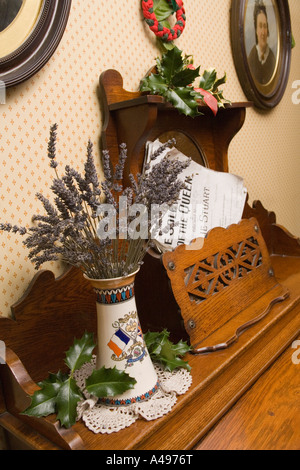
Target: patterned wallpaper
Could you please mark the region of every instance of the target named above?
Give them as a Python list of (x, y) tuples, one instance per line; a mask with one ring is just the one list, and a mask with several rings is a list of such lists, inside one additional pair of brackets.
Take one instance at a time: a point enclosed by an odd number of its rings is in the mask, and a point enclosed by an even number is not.
[[(154, 62), (158, 52), (153, 35), (143, 21), (140, 6), (140, 0), (127, 0), (125, 12), (124, 3), (119, 0), (73, 0), (71, 12), (66, 31), (58, 48), (50, 60), (39, 73), (25, 83), (8, 90), (5, 104), (0, 104), (0, 220), (30, 226), (32, 214), (40, 212), (41, 206), (34, 196), (37, 191), (49, 197), (52, 172), (46, 156), (49, 126), (56, 121), (59, 125), (57, 151), (61, 169), (67, 163), (82, 171), (87, 142), (90, 137), (95, 146), (95, 156), (99, 162), (99, 139), (102, 125), (98, 85), (99, 74), (109, 68), (115, 68), (123, 75), (125, 89), (136, 91), (140, 80)], [(266, 208), (277, 213), (277, 221), (296, 235), (300, 235), (299, 208), (299, 106), (292, 104), (292, 82), (300, 78), (300, 0), (290, 0), (294, 37), (298, 43), (293, 52), (291, 73), (286, 93), (279, 106), (267, 113), (253, 109), (247, 110), (246, 123), (230, 145), (229, 154), (230, 171), (244, 177), (251, 201), (259, 198)], [(246, 101), (245, 96), (238, 80), (232, 57), (229, 32), (229, 18), (230, 0), (185, 0), (187, 23), (184, 33), (176, 42), (177, 47), (194, 56), (195, 64), (201, 64), (201, 70), (214, 66), (220, 75), (227, 71), (228, 81), (224, 88), (224, 95), (234, 101)], [(0, 233), (0, 314), (6, 316), (10, 314), (10, 306), (21, 297), (35, 273), (34, 268), (28, 259), (20, 236), (6, 233)], [(66, 268), (54, 262), (45, 267), (60, 275)]]

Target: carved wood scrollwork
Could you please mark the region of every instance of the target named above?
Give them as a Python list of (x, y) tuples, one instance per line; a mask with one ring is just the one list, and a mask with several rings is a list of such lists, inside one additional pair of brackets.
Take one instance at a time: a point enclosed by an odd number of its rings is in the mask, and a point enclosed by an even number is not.
[(170, 280), (173, 293), (180, 308), (185, 327), (195, 352), (207, 352), (225, 348), (237, 340), (242, 331), (256, 323), (266, 316), (274, 304), (285, 299), (288, 295), (288, 291), (278, 283), (274, 275), (269, 254), (256, 218), (242, 220), (239, 224), (234, 224), (226, 229), (218, 227), (210, 231), (202, 243), (195, 241), (189, 246), (181, 245), (173, 251), (163, 254), (163, 262)]
[(231, 246), (224, 251), (220, 252), (201, 260), (197, 263), (185, 269), (185, 284), (190, 300), (199, 304), (211, 296), (219, 292), (230, 285), (233, 280), (242, 278), (262, 264), (262, 254), (256, 237), (251, 237), (246, 240), (241, 241)]

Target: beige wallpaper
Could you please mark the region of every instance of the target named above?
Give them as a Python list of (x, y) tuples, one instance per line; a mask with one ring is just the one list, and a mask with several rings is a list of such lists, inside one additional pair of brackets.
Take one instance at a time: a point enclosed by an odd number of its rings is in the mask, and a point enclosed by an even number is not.
[[(8, 91), (5, 104), (0, 104), (0, 212), (2, 221), (8, 221), (30, 227), (32, 214), (40, 211), (41, 207), (35, 198), (35, 192), (41, 192), (49, 197), (52, 172), (46, 156), (49, 127), (53, 122), (58, 122), (58, 157), (62, 167), (67, 163), (81, 171), (85, 155), (86, 144), (90, 137), (94, 143), (96, 158), (100, 159), (98, 145), (101, 128), (101, 112), (98, 94), (98, 79), (101, 72), (109, 68), (115, 68), (123, 75), (125, 88), (133, 91), (137, 89), (139, 81), (152, 65), (159, 52), (155, 45), (154, 36), (142, 20), (140, 0), (88, 0), (73, 0), (68, 26), (58, 49), (44, 68), (30, 80)], [(230, 171), (243, 176), (250, 195), (250, 200), (260, 199), (266, 208), (276, 212), (278, 223), (284, 225), (295, 235), (300, 235), (299, 209), (299, 106), (292, 103), (292, 83), (300, 77), (300, 0), (289, 0), (293, 29), (297, 45), (292, 54), (292, 65), (289, 83), (283, 100), (275, 109), (267, 113), (252, 109), (247, 111), (246, 121), (243, 128), (231, 144), (229, 150)], [(227, 71), (228, 81), (224, 88), (224, 94), (233, 101), (245, 101), (245, 96), (239, 83), (232, 58), (229, 31), (229, 16), (230, 0), (185, 0), (187, 24), (183, 35), (176, 41), (176, 45), (187, 53), (194, 55), (195, 63), (201, 64), (201, 69), (214, 66), (220, 74)], [(34, 268), (29, 261), (20, 236), (4, 233), (0, 233), (0, 314), (6, 316), (10, 314), (10, 306), (20, 298), (35, 273)], [(44, 267), (52, 270), (58, 275), (64, 270), (63, 266), (53, 263)]]

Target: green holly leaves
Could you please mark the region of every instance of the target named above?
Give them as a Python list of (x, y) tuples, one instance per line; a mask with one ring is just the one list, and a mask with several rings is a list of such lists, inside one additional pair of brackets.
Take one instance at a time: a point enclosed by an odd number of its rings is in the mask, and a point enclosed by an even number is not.
[[(59, 372), (55, 374), (50, 373), (47, 379), (39, 383), (40, 390), (36, 391), (32, 397), (31, 404), (22, 414), (29, 416), (43, 417), (57, 412), (57, 418), (60, 422), (61, 426), (68, 428), (75, 424), (77, 416), (77, 408), (78, 402), (84, 398), (81, 391), (78, 386), (74, 377), (74, 372), (87, 362), (91, 361), (94, 348), (93, 334), (89, 333), (85, 333), (81, 339), (75, 339), (73, 344), (66, 353), (65, 363), (70, 369), (69, 375)], [(114, 396), (127, 390), (133, 387), (136, 381), (124, 372), (114, 369), (107, 369), (103, 368), (94, 372), (86, 381), (88, 391), (97, 397)]]
[(190, 349), (189, 345), (186, 342), (180, 341), (176, 344), (172, 343), (169, 339), (170, 333), (165, 329), (161, 332), (147, 332), (144, 337), (148, 350), (153, 361), (161, 363), (165, 369), (171, 372), (177, 368), (185, 368), (190, 372), (191, 368), (187, 362), (182, 360), (181, 357), (185, 355)]
[(193, 89), (194, 88), (187, 86), (193, 82), (195, 78), (199, 76), (199, 67), (194, 70), (187, 68), (182, 56), (182, 51), (175, 47), (163, 54), (162, 59), (157, 59), (157, 74), (152, 73), (150, 76), (146, 77), (141, 81), (140, 88), (141, 91), (147, 91), (153, 94), (158, 94), (162, 96), (175, 107), (177, 108), (180, 113), (193, 117), (200, 114), (198, 110), (198, 105), (195, 98), (196, 94)]
[(46, 380), (38, 385), (42, 388), (34, 393), (30, 407), (22, 413), (29, 416), (37, 416), (35, 417), (47, 416), (50, 414), (55, 413), (56, 409), (56, 398), (60, 389), (61, 382), (57, 380), (58, 381), (52, 382)]
[(179, 112), (188, 116), (192, 117), (202, 114), (198, 110), (198, 104), (195, 99), (195, 94), (194, 92), (182, 87), (175, 87), (177, 88), (167, 90), (167, 91), (164, 95), (168, 102), (170, 102), (173, 106), (179, 110)]
[[(31, 405), (21, 414), (36, 417), (44, 417), (56, 413), (61, 425), (68, 428), (75, 424), (77, 416), (77, 405), (84, 397), (74, 377), (74, 373), (86, 363), (90, 362), (95, 345), (92, 333), (86, 333), (79, 339), (75, 339), (72, 345), (66, 353), (65, 362), (69, 369), (69, 373), (64, 373), (60, 371), (56, 374), (50, 373), (48, 378), (37, 384), (41, 388), (35, 392), (31, 398)], [(174, 345), (169, 339), (169, 333), (166, 329), (160, 333), (152, 332), (145, 333), (144, 338), (152, 360), (161, 363), (166, 370), (171, 371), (181, 367), (190, 370), (189, 364), (181, 359), (190, 349), (186, 342), (180, 341)], [(85, 381), (85, 390), (91, 395), (99, 398), (119, 395), (134, 387), (137, 381), (124, 371), (113, 368), (102, 368), (94, 371)]]
[(90, 394), (100, 398), (101, 397), (112, 397), (123, 393), (129, 389), (132, 389), (136, 383), (136, 380), (124, 372), (119, 370), (115, 367), (111, 369), (106, 369), (103, 367), (98, 370), (94, 370), (92, 374), (86, 381), (86, 389)]
[(230, 101), (225, 99), (223, 95), (223, 91), (218, 88), (225, 83), (227, 78), (225, 72), (224, 76), (218, 79), (216, 70), (212, 68), (213, 69), (205, 70), (203, 74), (200, 78), (199, 84), (199, 88), (207, 91), (211, 93), (211, 95), (215, 97), (218, 103), (218, 107), (224, 106), (223, 101), (230, 103)]
[[(201, 100), (209, 106), (215, 115), (219, 107), (224, 106), (223, 103), (224, 98), (222, 92), (217, 88), (226, 81), (226, 74), (219, 80), (215, 69), (205, 70), (202, 76), (200, 76), (200, 66), (195, 68), (188, 57), (183, 57), (182, 51), (175, 47), (163, 54), (161, 59), (157, 57), (156, 62), (157, 73), (153, 73), (141, 80), (140, 87), (140, 91), (149, 92), (152, 94), (158, 94), (162, 96), (183, 114), (192, 117), (202, 114), (199, 110), (199, 100)], [(199, 87), (195, 89), (192, 84), (199, 76)]]
[(92, 357), (92, 353), (95, 347), (95, 344), (93, 339), (93, 335), (86, 332), (80, 340), (75, 339), (73, 344), (67, 352), (65, 361), (66, 365), (70, 368), (72, 374), (76, 370), (80, 369), (83, 364), (90, 361)]
[[(154, 0), (153, 3), (153, 9), (156, 17), (158, 21), (163, 21), (165, 20), (174, 13), (175, 9), (170, 6), (166, 0)], [(170, 28), (170, 25), (166, 26)]]
[(184, 64), (181, 51), (175, 46), (173, 49), (163, 54), (162, 59), (157, 58), (156, 62), (157, 64), (157, 69), (159, 73), (165, 80), (167, 84), (172, 85), (174, 78), (179, 73), (183, 71)]
[(61, 384), (59, 391), (56, 398), (57, 419), (60, 421), (61, 425), (67, 428), (71, 427), (76, 422), (77, 412), (77, 405), (79, 401), (83, 398), (82, 394), (73, 377), (69, 377), (68, 379)]

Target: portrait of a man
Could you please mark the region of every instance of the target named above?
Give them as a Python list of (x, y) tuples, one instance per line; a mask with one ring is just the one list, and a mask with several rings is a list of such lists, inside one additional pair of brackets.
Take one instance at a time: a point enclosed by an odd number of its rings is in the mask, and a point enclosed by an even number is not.
[[(261, 0), (256, 0), (253, 11), (253, 23), (255, 34), (255, 42), (248, 56), (248, 63), (253, 77), (261, 84), (267, 84), (272, 78), (276, 65), (276, 57), (268, 42), (270, 35), (270, 23), (268, 19), (267, 9), (265, 3)], [(276, 28), (276, 22), (271, 26)]]
[(23, 0), (0, 0), (0, 32), (6, 29), (12, 22), (16, 17), (19, 12), (23, 2)]

